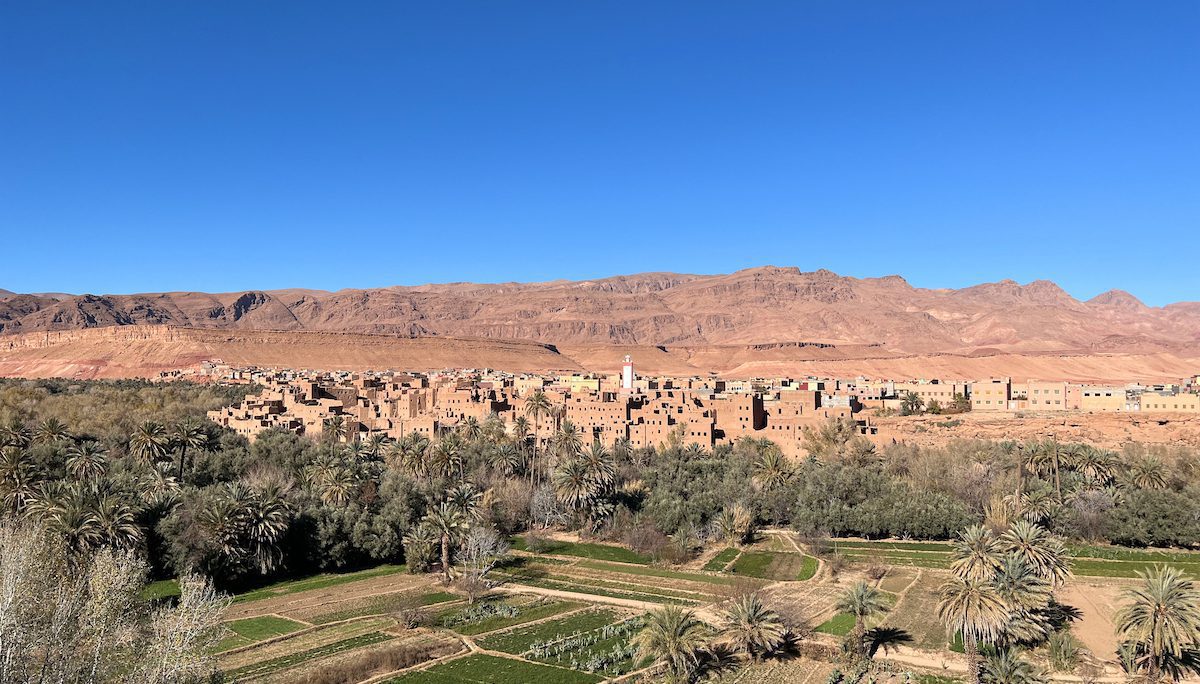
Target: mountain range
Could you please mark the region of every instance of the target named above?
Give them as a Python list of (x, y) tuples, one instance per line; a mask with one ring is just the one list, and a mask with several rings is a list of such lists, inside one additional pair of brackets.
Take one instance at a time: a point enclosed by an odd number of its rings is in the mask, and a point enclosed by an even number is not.
[(1077, 300), (1053, 283), (1042, 279), (1024, 285), (1008, 280), (959, 289), (918, 289), (899, 276), (854, 279), (827, 271), (767, 266), (721, 275), (648, 273), (591, 280), (486, 284), (464, 283), (327, 291), (298, 289), (222, 293), (176, 292), (120, 295), (17, 294), (0, 291), (0, 335), (122, 326), (165, 326), (202, 329), (367, 333), (416, 338), (431, 337), (527, 340), (553, 345), (642, 345), (671, 346), (812, 344), (844, 347), (867, 346), (889, 354), (964, 354), (1078, 352), (1099, 353), (1146, 353), (1194, 350), (1200, 343), (1200, 302), (1183, 302), (1161, 307), (1149, 307), (1128, 293), (1115, 289), (1085, 301)]

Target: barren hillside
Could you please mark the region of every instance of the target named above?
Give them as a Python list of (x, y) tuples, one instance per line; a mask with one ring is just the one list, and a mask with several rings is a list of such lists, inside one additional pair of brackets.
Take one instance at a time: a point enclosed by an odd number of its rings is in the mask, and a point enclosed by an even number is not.
[(1128, 293), (1112, 291), (1082, 303), (1048, 281), (990, 283), (958, 290), (915, 289), (899, 276), (861, 279), (840, 276), (828, 271), (802, 272), (794, 268), (765, 267), (712, 276), (651, 273), (575, 282), (477, 284), (462, 283), (330, 292), (297, 289), (213, 294), (181, 292), (127, 295), (60, 295), (0, 294), (0, 332), (11, 334), (116, 326), (166, 325), (209, 329), (381, 333), (411, 337), (436, 336), (536, 341), (556, 345), (641, 345), (692, 346), (824, 343), (847, 347), (870, 345), (878, 351), (903, 354), (995, 352), (1152, 353), (1186, 351), (1200, 345), (1200, 303), (1182, 303), (1159, 308), (1146, 306)]

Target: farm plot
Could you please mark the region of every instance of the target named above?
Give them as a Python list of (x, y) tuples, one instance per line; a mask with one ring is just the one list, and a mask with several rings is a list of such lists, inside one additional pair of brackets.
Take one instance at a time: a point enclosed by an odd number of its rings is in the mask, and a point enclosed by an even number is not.
[(625, 613), (611, 608), (604, 608), (577, 613), (557, 619), (494, 633), (476, 640), (477, 644), (485, 649), (518, 655), (528, 651), (533, 645), (600, 628), (623, 620), (629, 616)]
[(386, 566), (387, 572), (373, 573), (369, 571), (331, 577), (325, 576), (288, 584), (270, 591), (260, 590), (241, 596), (254, 596), (258, 598), (237, 600), (226, 610), (225, 619), (232, 620), (274, 614), (305, 620), (318, 615), (355, 607), (359, 601), (406, 591), (435, 591), (435, 580), (431, 577), (391, 572), (396, 566)]
[(545, 663), (606, 676), (619, 676), (635, 668), (635, 650), (630, 643), (631, 637), (643, 626), (643, 618), (628, 616), (613, 610), (602, 609), (577, 613), (569, 616), (495, 634), (477, 641), (482, 647), (512, 654)]
[(533, 558), (521, 558), (504, 568), (502, 575), (515, 584), (655, 603), (671, 603), (683, 605), (695, 605), (712, 602), (721, 589), (731, 583), (731, 579), (718, 576), (594, 561), (584, 561), (563, 565), (546, 565)]
[(884, 625), (904, 630), (912, 637), (911, 645), (920, 649), (941, 651), (947, 648), (948, 640), (945, 627), (937, 617), (937, 607), (939, 600), (939, 588), (946, 578), (944, 573), (921, 569), (920, 574), (902, 595), (898, 603), (884, 616)]
[(430, 606), (463, 600), (461, 596), (445, 591), (402, 591), (332, 602), (322, 601), (315, 605), (297, 607), (284, 614), (288, 617), (315, 624), (324, 624), (359, 617), (397, 612), (404, 609)]
[[(544, 540), (536, 555), (565, 556), (646, 565), (652, 562), (650, 558), (624, 547), (608, 544), (577, 542), (554, 540)], [(512, 548), (519, 551), (530, 552), (524, 538), (518, 536), (511, 539)]]
[(439, 664), (426, 670), (413, 672), (388, 680), (384, 684), (589, 684), (603, 680), (600, 676), (542, 664), (484, 654), (474, 654), (466, 657)]
[(464, 652), (465, 648), (461, 641), (447, 633), (418, 631), (411, 631), (382, 642), (294, 664), (284, 669), (258, 676), (253, 681), (265, 684), (294, 684), (299, 681), (312, 682), (357, 682), (389, 674), (401, 669), (417, 666), (435, 659)]
[(782, 583), (769, 586), (761, 591), (764, 601), (794, 623), (805, 624), (816, 627), (834, 614), (833, 607), (839, 593), (849, 585), (849, 581), (841, 583)]
[(738, 556), (729, 568), (730, 573), (756, 578), (784, 581), (807, 580), (814, 576), (818, 566), (815, 558), (795, 552), (747, 551)]
[(727, 547), (722, 550), (706, 563), (703, 567), (704, 570), (718, 572), (724, 570), (728, 565), (732, 561), (738, 556), (740, 552), (737, 548), (731, 547)]
[[(1143, 572), (1161, 564), (1170, 565), (1193, 577), (1200, 578), (1200, 553), (1158, 550), (1142, 550), (1103, 546), (1071, 546), (1072, 570), (1075, 575), (1097, 577), (1135, 577), (1139, 571)], [(952, 545), (942, 542), (919, 542), (840, 540), (830, 540), (835, 550), (855, 560), (877, 559), (885, 564), (940, 569), (949, 567)]]
[(389, 617), (373, 617), (346, 622), (300, 631), (280, 639), (256, 645), (240, 651), (220, 656), (218, 661), (221, 669), (227, 672), (240, 671), (255, 664), (274, 660), (303, 652), (315, 651), (340, 642), (348, 642), (370, 634), (379, 633), (395, 628), (397, 624), (395, 620)]
[(532, 595), (515, 595), (506, 597), (492, 597), (471, 605), (443, 611), (431, 619), (432, 624), (465, 635), (478, 635), (538, 620), (583, 608), (587, 604), (549, 599)]

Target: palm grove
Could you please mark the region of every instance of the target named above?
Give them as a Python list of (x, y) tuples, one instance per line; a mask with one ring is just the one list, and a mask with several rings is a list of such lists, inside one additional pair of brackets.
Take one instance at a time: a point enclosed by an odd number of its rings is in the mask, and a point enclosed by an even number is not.
[[(209, 585), (231, 591), (291, 575), (404, 561), (412, 572), (440, 572), (444, 580), (480, 585), (513, 534), (554, 527), (616, 541), (664, 562), (683, 562), (711, 541), (745, 541), (758, 526), (788, 526), (815, 540), (830, 536), (958, 539), (986, 558), (955, 574), (956, 603), (947, 597), (943, 613), (969, 648), (1017, 662), (1030, 637), (965, 620), (1021, 621), (1048, 640), (1062, 623), (1053, 600), (1059, 569), (1014, 552), (1013, 535), (1034, 536), (1053, 547), (1058, 538), (1191, 547), (1200, 542), (1200, 464), (1194, 451), (1130, 447), (1118, 453), (1081, 444), (960, 441), (938, 449), (898, 444), (879, 451), (847, 422), (833, 421), (805, 432), (806, 461), (790, 461), (770, 441), (748, 439), (710, 449), (686, 442), (683, 429), (658, 450), (598, 444), (564, 418), (562, 409), (539, 392), (530, 397), (526, 414), (507, 425), (498, 418), (468, 419), (432, 440), (415, 433), (394, 441), (379, 435), (352, 441), (341, 418), (331, 418), (317, 437), (268, 430), (253, 442), (202, 419), (206, 411), (233, 402), (245, 388), (127, 382), (7, 381), (0, 383), (0, 482), (7, 535), (33, 535), (53, 542), (42, 546), (71, 560), (61, 581), (82, 582), (89, 567), (102, 562), (125, 564), (131, 578), (181, 577), (193, 595), (180, 606), (204, 605)], [(1130, 613), (1125, 628), (1129, 660), (1156, 676), (1187, 670), (1194, 652), (1197, 604), (1189, 581), (1157, 575), (1148, 579), (1142, 600), (1169, 600), (1180, 617), (1170, 645)], [(136, 626), (144, 635), (172, 616), (145, 609)], [(86, 650), (98, 637), (81, 632), (66, 650)], [(676, 643), (673, 662), (683, 671), (694, 656)], [(676, 634), (689, 634), (686, 610), (670, 617)], [(202, 629), (191, 648), (203, 649)], [(768, 649), (746, 645), (751, 656)]]

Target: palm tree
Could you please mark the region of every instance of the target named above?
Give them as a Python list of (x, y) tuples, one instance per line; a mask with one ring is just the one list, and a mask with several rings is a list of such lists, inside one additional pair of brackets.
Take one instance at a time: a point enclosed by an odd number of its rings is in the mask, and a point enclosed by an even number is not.
[(432, 462), (443, 477), (452, 477), (456, 472), (461, 480), (464, 476), (464, 463), (461, 443), (455, 433), (450, 433), (436, 443), (430, 453), (430, 458)]
[(443, 502), (428, 513), (422, 520), (439, 536), (441, 549), (441, 564), (444, 584), (449, 584), (452, 577), (452, 569), (450, 563), (450, 546), (455, 543), (467, 526), (467, 517), (462, 510), (448, 502)]
[(16, 447), (6, 447), (0, 450), (0, 494), (3, 498), (5, 509), (13, 513), (18, 513), (24, 510), (35, 497), (38, 472), (36, 465), (23, 449)]
[(66, 425), (56, 417), (49, 417), (38, 424), (34, 430), (33, 435), (33, 439), (38, 442), (48, 444), (52, 444), (68, 440), (70, 437), (68, 429)]
[(735, 600), (723, 614), (723, 633), (729, 642), (753, 661), (757, 661), (762, 656), (775, 651), (783, 644), (788, 630), (779, 614), (766, 607), (757, 594), (745, 594)]
[(468, 443), (473, 443), (479, 440), (483, 432), (482, 426), (476, 418), (472, 416), (465, 416), (462, 420), (458, 427), (458, 431)]
[(964, 530), (953, 544), (952, 562), (950, 568), (954, 574), (962, 578), (980, 581), (990, 581), (1001, 563), (1001, 551), (998, 542), (991, 531), (979, 525), (975, 525)]
[(559, 458), (566, 459), (573, 459), (578, 456), (582, 448), (582, 438), (578, 429), (571, 421), (565, 420), (561, 425), (555, 434), (553, 442), (555, 452)]
[(188, 419), (176, 425), (171, 436), (171, 441), (179, 451), (177, 464), (176, 475), (181, 485), (185, 482), (184, 471), (187, 451), (189, 448), (198, 449), (206, 448), (209, 444), (209, 435), (200, 422), (193, 419)]
[(91, 440), (87, 440), (68, 446), (67, 453), (66, 468), (68, 473), (77, 480), (95, 482), (104, 477), (107, 471), (107, 458), (105, 452), (98, 442)]
[(1148, 682), (1159, 682), (1165, 673), (1177, 681), (1180, 668), (1169, 665), (1191, 660), (1188, 655), (1200, 648), (1200, 593), (1193, 582), (1185, 578), (1178, 569), (1168, 566), (1159, 566), (1148, 572), (1139, 572), (1141, 584), (1127, 590), (1125, 596), (1130, 602), (1118, 611), (1116, 619), (1118, 633), (1137, 650), (1138, 656), (1136, 664), (1145, 671)]
[(325, 419), (322, 424), (322, 433), (324, 437), (332, 443), (340, 441), (347, 435), (347, 428), (345, 418), (340, 415), (334, 415)]
[(1070, 571), (1067, 552), (1061, 541), (1047, 532), (1044, 528), (1025, 520), (1018, 520), (1000, 537), (998, 545), (1002, 552), (1020, 556), (1037, 575), (1054, 587), (1061, 586), (1066, 580)]
[(705, 643), (707, 632), (705, 625), (697, 619), (693, 611), (674, 606), (665, 606), (649, 613), (645, 627), (630, 642), (636, 647), (640, 659), (663, 663), (667, 670), (670, 681), (688, 681), (700, 663), (698, 653)]
[(981, 679), (988, 684), (1043, 684), (1048, 681), (1044, 673), (1022, 658), (1019, 649), (1003, 649), (983, 660)]
[(93, 515), (96, 534), (106, 542), (120, 549), (131, 549), (141, 544), (144, 535), (137, 521), (137, 511), (116, 496), (110, 495), (101, 498), (96, 504)]
[(530, 431), (529, 419), (524, 416), (520, 415), (513, 420), (512, 435), (513, 439), (519, 447), (523, 449), (528, 446), (528, 442)]
[(887, 610), (887, 603), (881, 591), (862, 580), (854, 584), (839, 596), (834, 606), (839, 612), (852, 614), (855, 619), (853, 636), (855, 653), (860, 660), (866, 660), (866, 647), (865, 643), (866, 621), (870, 618)]
[(612, 483), (616, 473), (616, 463), (608, 451), (599, 440), (593, 442), (590, 448), (579, 455), (578, 460), (582, 463), (592, 479), (602, 487), (607, 487)]
[(550, 415), (553, 411), (552, 405), (546, 394), (540, 389), (535, 389), (525, 403), (525, 413), (533, 418), (534, 425), (533, 429), (534, 451), (533, 465), (530, 472), (530, 483), (535, 485), (535, 477), (538, 470), (538, 450), (540, 439), (539, 423), (541, 418)]
[(132, 454), (152, 466), (164, 458), (169, 448), (170, 440), (165, 426), (160, 423), (152, 421), (146, 421), (137, 427), (129, 438), (129, 447)]
[(1004, 645), (1039, 642), (1052, 632), (1053, 627), (1043, 608), (1049, 605), (1052, 597), (1050, 584), (1035, 572), (1020, 554), (1008, 554), (1003, 559), (993, 579), (994, 588), (1010, 612), (1009, 619), (998, 642)]
[(14, 417), (8, 424), (0, 428), (0, 447), (8, 446), (20, 448), (24, 448), (28, 447), (32, 440), (32, 435), (29, 429), (17, 419)]
[(969, 671), (973, 684), (980, 684), (979, 654), (979, 642), (993, 642), (1000, 636), (1010, 617), (1010, 612), (1003, 599), (990, 580), (954, 575), (942, 587), (938, 610), (939, 618), (946, 624), (949, 635), (961, 634), (968, 661)]
[(791, 472), (790, 465), (780, 450), (772, 444), (764, 450), (754, 465), (754, 481), (764, 490), (772, 490), (784, 484), (790, 478)]
[(597, 483), (593, 478), (586, 465), (580, 459), (571, 459), (561, 464), (554, 474), (554, 488), (557, 499), (572, 509), (577, 511), (583, 508), (589, 499), (593, 497), (599, 489)]
[(1160, 460), (1152, 456), (1147, 456), (1131, 460), (1128, 464), (1127, 478), (1130, 484), (1141, 489), (1165, 489), (1167, 485), (1166, 465)]

